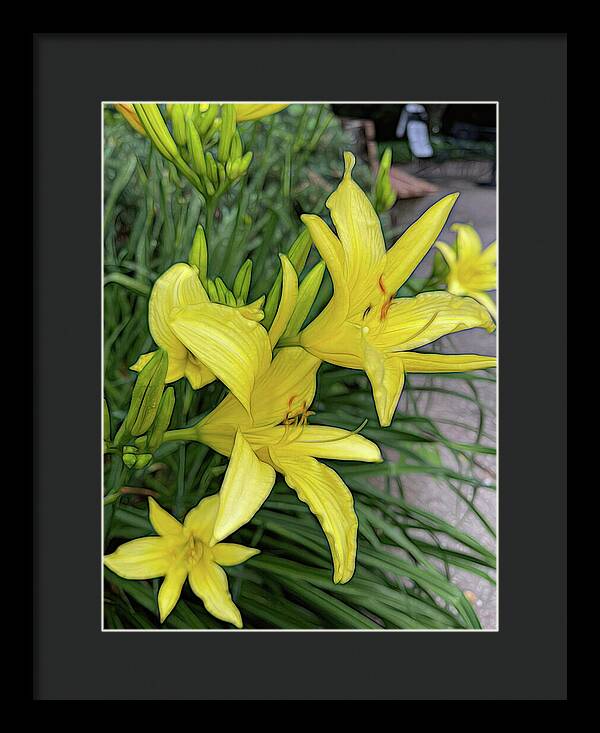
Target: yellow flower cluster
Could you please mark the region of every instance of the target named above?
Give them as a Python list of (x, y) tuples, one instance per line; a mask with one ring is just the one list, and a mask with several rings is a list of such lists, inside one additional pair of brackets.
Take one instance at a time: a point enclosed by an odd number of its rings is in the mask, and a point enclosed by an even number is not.
[[(165, 440), (197, 440), (230, 459), (219, 493), (201, 501), (180, 523), (150, 499), (150, 520), (158, 536), (128, 541), (104, 559), (108, 568), (129, 579), (165, 577), (157, 598), (162, 622), (174, 608), (186, 579), (212, 615), (241, 628), (241, 616), (229, 594), (227, 578), (221, 566), (236, 565), (259, 551), (222, 541), (251, 520), (269, 495), (278, 472), (318, 519), (331, 549), (334, 583), (347, 583), (354, 573), (358, 524), (352, 494), (338, 474), (319, 459), (381, 462), (380, 448), (362, 436), (340, 428), (307, 424), (316, 389), (316, 373), (322, 361), (364, 371), (371, 383), (377, 412), (382, 427), (391, 423), (408, 372), (456, 372), (495, 366), (495, 358), (470, 354), (451, 355), (416, 351), (445, 335), (474, 327), (495, 329), (488, 310), (473, 298), (457, 293), (455, 289), (397, 298), (396, 293), (437, 239), (458, 195), (447, 196), (432, 206), (386, 251), (380, 222), (367, 196), (352, 179), (353, 155), (346, 152), (344, 177), (327, 202), (336, 233), (317, 215), (301, 217), (333, 280), (334, 294), (324, 310), (300, 333), (288, 327), (300, 305), (297, 273), (288, 259), (282, 255), (281, 300), (269, 330), (263, 328), (263, 300), (242, 307), (211, 302), (193, 265), (176, 263), (156, 281), (149, 302), (149, 327), (155, 343), (168, 354), (167, 383), (185, 377), (195, 390), (218, 378), (230, 392), (215, 409), (190, 428), (168, 431)], [(139, 371), (153, 355), (145, 353), (132, 368)], [(254, 119), (259, 113), (245, 110), (245, 119)]]

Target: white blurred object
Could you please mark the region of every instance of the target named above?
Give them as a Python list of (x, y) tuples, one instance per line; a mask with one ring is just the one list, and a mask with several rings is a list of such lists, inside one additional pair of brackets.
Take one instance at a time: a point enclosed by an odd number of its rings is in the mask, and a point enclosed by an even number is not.
[(402, 110), (396, 130), (396, 136), (401, 139), (406, 134), (411, 152), (416, 158), (428, 158), (433, 156), (433, 150), (429, 139), (428, 116), (426, 109), (422, 104), (411, 103), (405, 105)]

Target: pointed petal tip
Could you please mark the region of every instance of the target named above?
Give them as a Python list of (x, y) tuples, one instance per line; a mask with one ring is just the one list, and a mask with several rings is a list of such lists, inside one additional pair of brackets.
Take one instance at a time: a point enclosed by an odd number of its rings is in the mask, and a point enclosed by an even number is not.
[(349, 151), (345, 151), (343, 154), (345, 169), (344, 173), (344, 177), (351, 177), (352, 171), (356, 163), (356, 159), (353, 153)]

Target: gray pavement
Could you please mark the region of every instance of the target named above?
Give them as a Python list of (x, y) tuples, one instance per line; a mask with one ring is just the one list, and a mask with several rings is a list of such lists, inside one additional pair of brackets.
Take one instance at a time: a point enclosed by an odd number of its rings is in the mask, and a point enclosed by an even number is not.
[[(426, 178), (439, 185), (439, 191), (431, 196), (398, 202), (398, 219), (394, 224), (407, 226), (432, 204), (448, 193), (457, 191), (461, 193), (440, 239), (449, 242), (454, 242), (454, 235), (448, 227), (455, 222), (473, 224), (479, 233), (485, 247), (496, 238), (496, 187), (480, 187), (469, 180), (444, 177), (434, 178), (430, 175)], [(434, 478), (423, 476), (409, 476), (403, 484), (407, 499), (416, 505), (434, 512), (474, 536), (485, 546), (495, 550), (495, 540), (471, 511), (449, 488)], [(471, 598), (485, 629), (497, 629), (496, 590), (486, 581), (462, 570), (454, 570), (453, 579)], [(425, 408), (424, 400), (428, 399), (427, 414), (438, 419), (458, 420), (469, 425), (475, 425), (479, 412), (476, 406), (462, 399), (435, 394), (428, 397), (422, 396), (421, 410)], [(465, 353), (496, 354), (496, 333), (490, 334), (480, 329), (474, 329), (439, 340), (438, 344), (448, 353)], [(494, 444), (496, 436), (496, 392), (494, 384), (480, 384), (480, 397), (486, 408), (487, 416), (485, 430), (489, 437), (486, 442)], [(479, 488), (475, 503), (494, 529), (497, 524), (496, 491)], [(483, 482), (495, 483), (496, 469), (496, 457), (483, 455), (478, 458), (482, 468), (477, 470)], [(474, 432), (457, 427), (444, 426), (447, 436), (455, 441), (473, 440)], [(430, 273), (432, 252), (417, 269), (417, 275)], [(399, 410), (409, 410), (407, 395), (403, 395)], [(424, 378), (414, 375), (411, 380), (416, 384)], [(436, 384), (442, 384), (444, 380), (443, 376), (434, 378)], [(452, 461), (452, 455), (443, 455), (443, 460)], [(452, 382), (453, 387), (460, 383)]]

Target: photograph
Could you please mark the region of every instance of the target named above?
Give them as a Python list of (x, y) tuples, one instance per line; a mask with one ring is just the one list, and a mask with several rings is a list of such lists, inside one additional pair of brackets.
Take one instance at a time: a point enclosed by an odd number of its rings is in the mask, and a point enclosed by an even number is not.
[(496, 455), (498, 300), (498, 139), (501, 102), (411, 100), (382, 102), (310, 101), (105, 101), (98, 110), (102, 123), (102, 309), (103, 433), (98, 455), (103, 467), (98, 562), (103, 599), (102, 631), (498, 631), (498, 496)]

